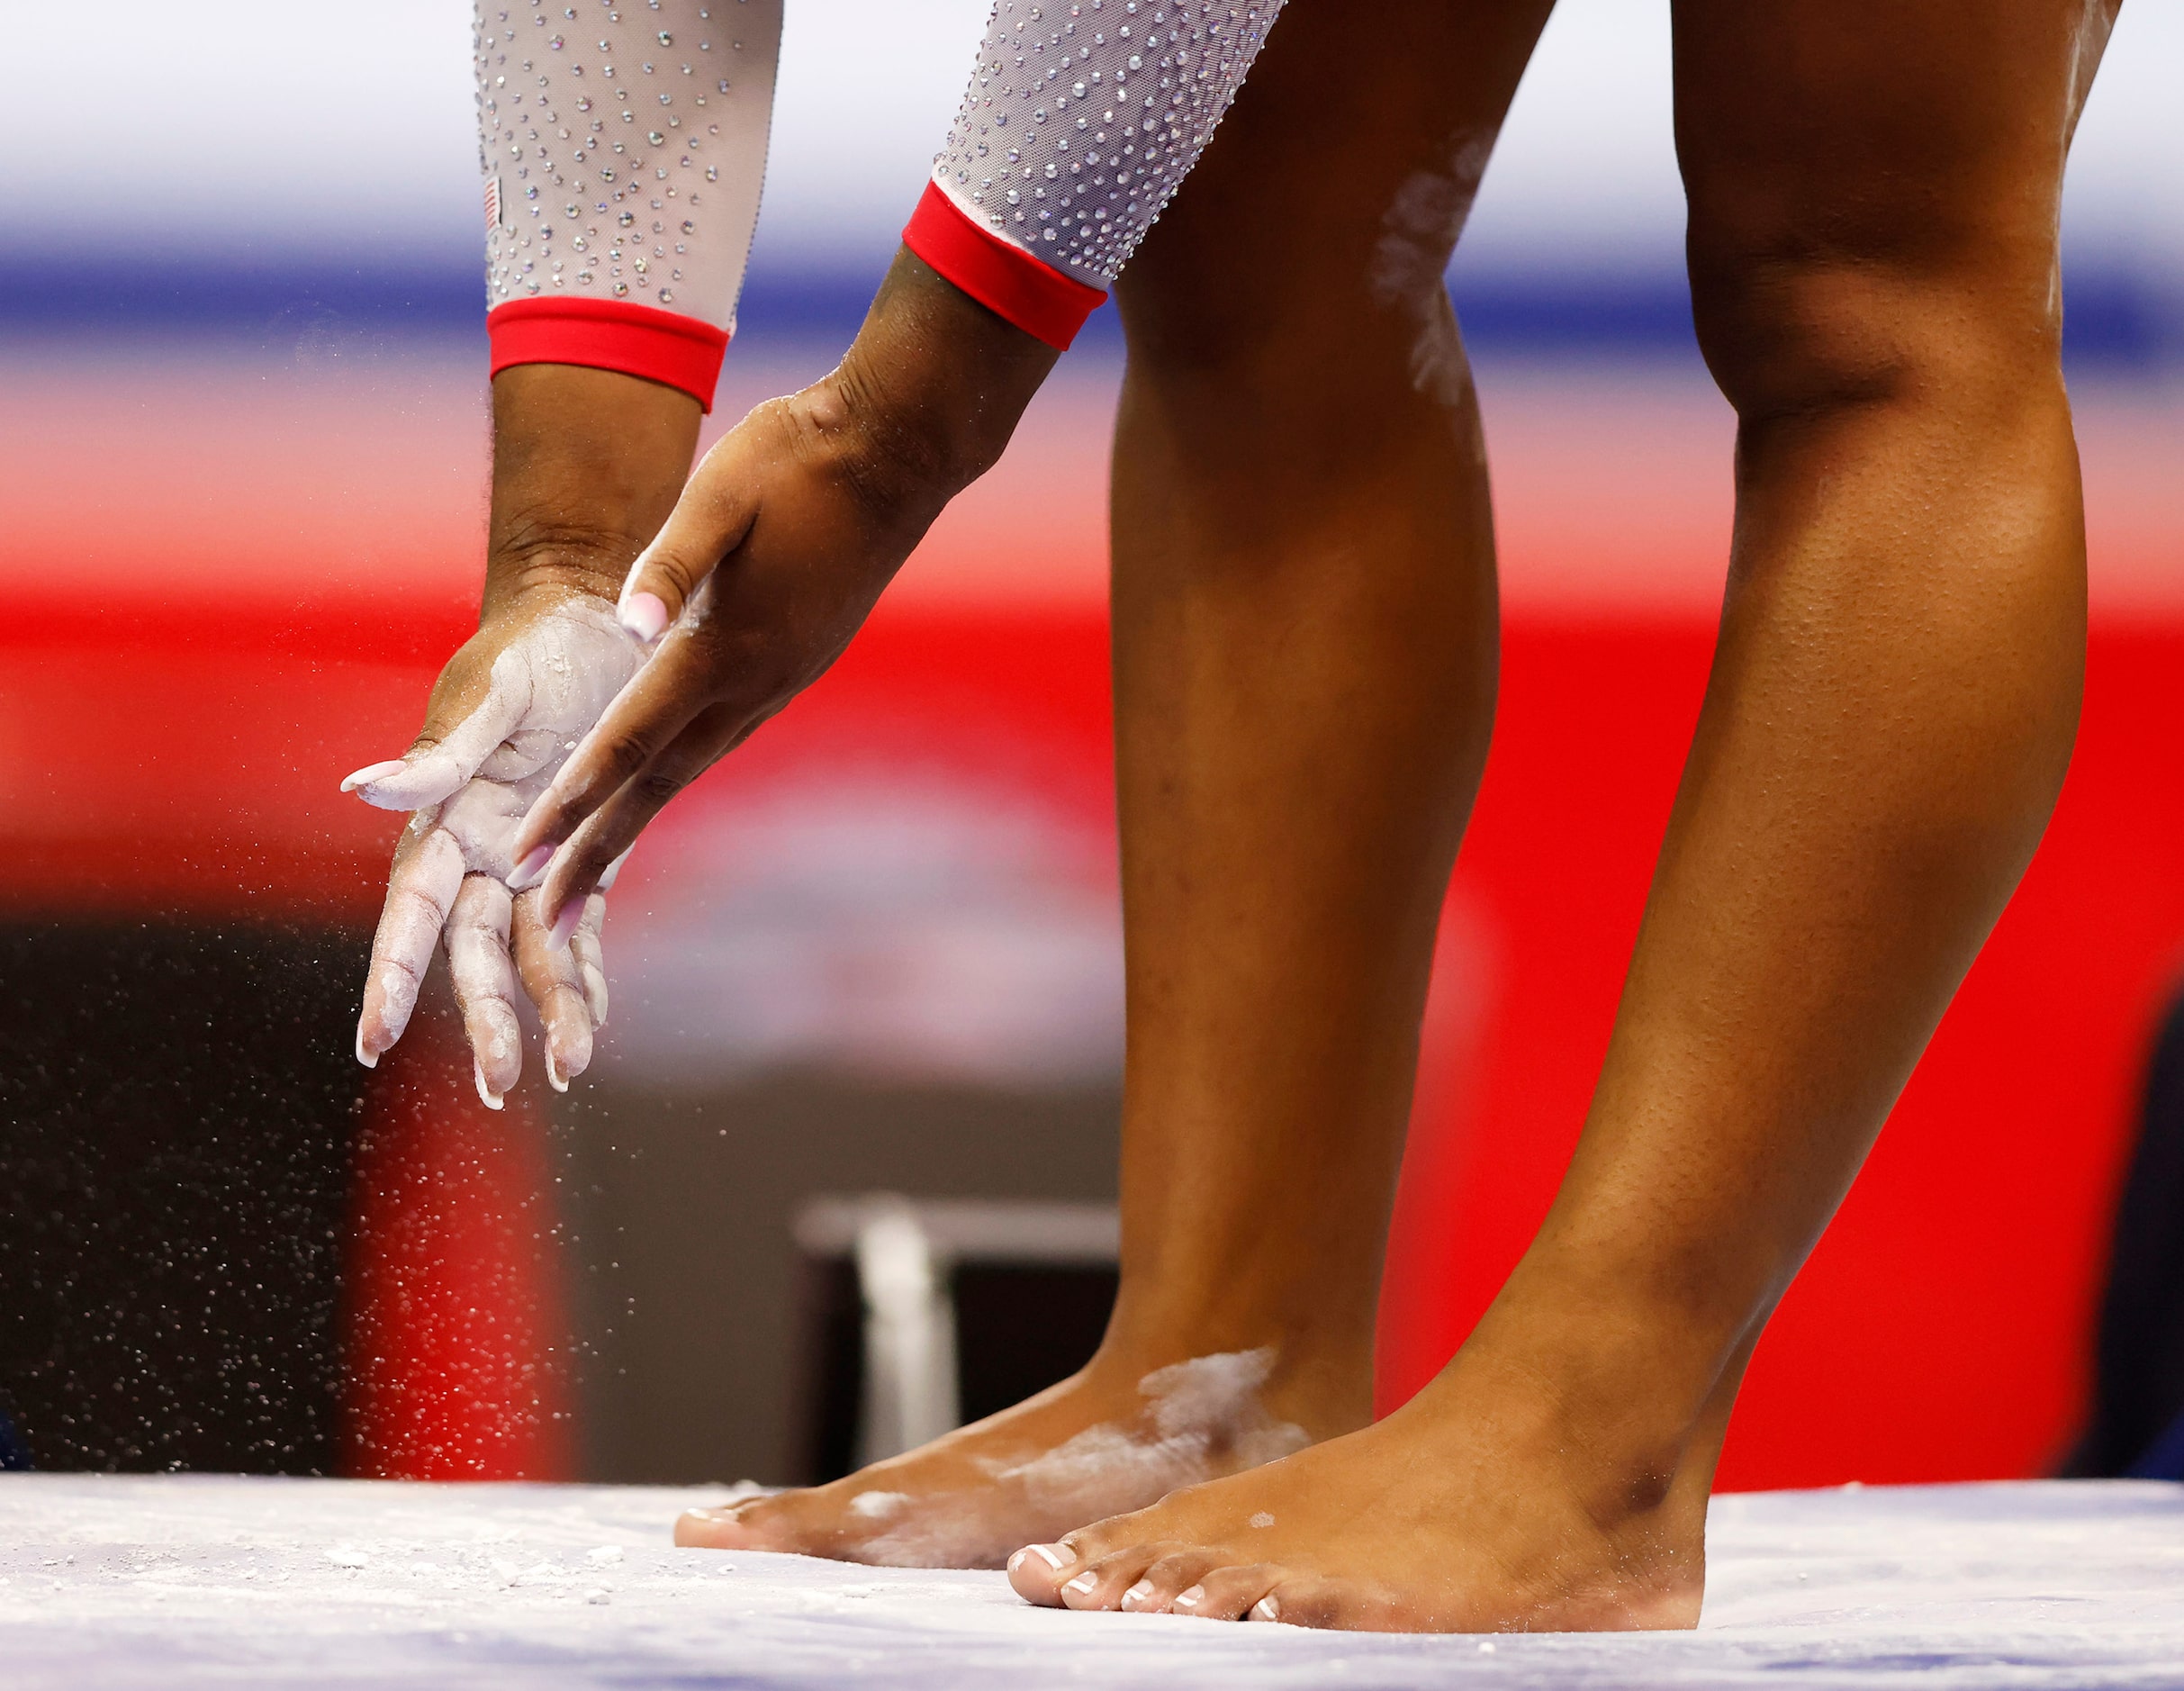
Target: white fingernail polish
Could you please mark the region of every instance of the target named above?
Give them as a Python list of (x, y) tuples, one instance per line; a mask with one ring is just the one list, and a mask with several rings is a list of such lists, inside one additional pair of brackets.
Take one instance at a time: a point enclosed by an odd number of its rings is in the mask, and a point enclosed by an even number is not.
[(601, 875), (595, 890), (602, 893), (611, 890), (634, 848), (634, 845), (625, 850), (610, 862)]
[(384, 761), (360, 768), (343, 779), (339, 790), (346, 793), (381, 780), (403, 769), (405, 765), (402, 759)]
[(648, 646), (657, 640), (668, 626), (669, 619), (665, 603), (657, 595), (641, 591), (626, 596), (618, 610), (618, 619), (624, 628)]
[(477, 1091), (485, 1107), (492, 1110), (498, 1111), (503, 1108), (503, 1099), (490, 1090), (481, 1063), (474, 1059), (474, 1076)]
[(1062, 1589), (1087, 1595), (1097, 1585), (1097, 1579), (1094, 1574), (1088, 1570), (1065, 1584)]
[(1064, 1556), (1060, 1547), (1044, 1544), (1036, 1544), (1029, 1547), (1032, 1551), (1039, 1555), (1049, 1563), (1050, 1567), (1057, 1570), (1068, 1565), (1069, 1561), (1075, 1560), (1073, 1553)]
[(551, 862), (555, 847), (550, 844), (543, 844), (535, 847), (511, 867), (506, 883), (512, 891), (527, 891), (537, 882)]
[(549, 1044), (545, 1053), (545, 1068), (549, 1085), (558, 1093), (567, 1093), (568, 1082)]
[(1255, 1618), (1269, 1622), (1278, 1621), (1280, 1611), (1278, 1601), (1272, 1594), (1268, 1594), (1253, 1605), (1252, 1614)]
[(367, 1069), (376, 1069), (379, 1054), (367, 1052), (365, 1046), (362, 1028), (360, 1025), (356, 1035), (355, 1053), (359, 1063)]

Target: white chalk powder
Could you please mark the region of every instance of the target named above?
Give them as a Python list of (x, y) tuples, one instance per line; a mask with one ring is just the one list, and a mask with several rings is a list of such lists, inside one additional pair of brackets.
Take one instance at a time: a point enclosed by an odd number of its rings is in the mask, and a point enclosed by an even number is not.
[[(1028, 1524), (1066, 1519), (1072, 1527), (1150, 1506), (1177, 1488), (1291, 1454), (1312, 1442), (1302, 1428), (1270, 1415), (1258, 1397), (1273, 1367), (1274, 1352), (1263, 1348), (1196, 1358), (1150, 1372), (1138, 1383), (1144, 1407), (1127, 1422), (1097, 1424), (1045, 1452), (1015, 1460), (981, 1460), (979, 1465), (993, 1478), (992, 1491), (933, 1494), (920, 1498), (898, 1526), (862, 1544), (859, 1559), (879, 1565), (915, 1567), (995, 1565), (1023, 1539), (997, 1549), (996, 1528), (1021, 1519), (1024, 1537), (1049, 1528)], [(851, 1503), (853, 1512), (862, 1513), (867, 1492)]]
[(997, 1479), (1020, 1486), (1038, 1508), (1067, 1513), (1089, 1508), (1088, 1520), (1147, 1506), (1173, 1489), (1292, 1453), (1312, 1442), (1303, 1429), (1268, 1415), (1256, 1395), (1273, 1368), (1273, 1351), (1263, 1349), (1211, 1355), (1155, 1370), (1140, 1382), (1148, 1425), (1107, 1424), (1087, 1429), (1042, 1456), (997, 1471)]
[[(170, 1691), (177, 1686), (517, 1685), (555, 1691), (736, 1680), (790, 1691), (880, 1683), (899, 1691), (981, 1691), (1081, 1684), (1115, 1691), (1353, 1686), (1395, 1691), (1459, 1686), (1593, 1685), (1650, 1691), (1682, 1686), (1781, 1684), (1837, 1691), (1915, 1691), (2003, 1682), (2025, 1691), (2110, 1691), (2174, 1683), (2184, 1644), (2176, 1570), (2184, 1565), (2184, 1488), (2156, 1482), (2035, 1483), (1732, 1496), (1714, 1500), (1708, 1533), (1710, 1587), (1701, 1631), (1685, 1634), (1502, 1636), (1489, 1655), (1476, 1638), (1412, 1639), (1142, 1615), (1069, 1615), (1024, 1605), (995, 1572), (877, 1571), (801, 1557), (673, 1549), (667, 1534), (676, 1515), (720, 1494), (654, 1488), (11, 1475), (0, 1479), (0, 1673), (9, 1691)], [(623, 1560), (595, 1566), (592, 1552), (612, 1547)], [(355, 1568), (328, 1560), (334, 1548), (361, 1559)]]

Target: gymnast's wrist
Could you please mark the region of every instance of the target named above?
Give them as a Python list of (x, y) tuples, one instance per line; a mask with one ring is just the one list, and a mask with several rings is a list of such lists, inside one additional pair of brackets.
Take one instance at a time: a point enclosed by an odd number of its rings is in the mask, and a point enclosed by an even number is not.
[(493, 468), (484, 599), (487, 616), (537, 592), (616, 599), (629, 564), (665, 521), (687, 478), (699, 421), (699, 406), (687, 393), (618, 373), (575, 366), (525, 366), (504, 369), (493, 381)]
[(894, 482), (906, 499), (923, 493), (945, 501), (984, 473), (1000, 457), (1024, 410), (1054, 365), (1058, 352), (971, 298), (906, 249), (899, 251), (855, 340), (827, 384), (861, 442), (861, 455), (876, 476)]
[(618, 599), (629, 566), (650, 536), (636, 537), (619, 530), (586, 530), (562, 524), (520, 525), (514, 533), (499, 538), (489, 549), (482, 613), (485, 621), (542, 600), (558, 601), (574, 597), (595, 598), (611, 606)]

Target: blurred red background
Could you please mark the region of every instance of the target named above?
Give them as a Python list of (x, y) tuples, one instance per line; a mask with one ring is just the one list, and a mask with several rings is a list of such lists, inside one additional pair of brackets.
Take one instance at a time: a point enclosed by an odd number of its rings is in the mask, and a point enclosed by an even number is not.
[[(424, 361), (266, 378), (244, 364), (29, 375), (0, 440), (21, 489), (0, 565), (0, 885), (21, 909), (307, 918), (368, 926), (396, 820), (337, 795), (339, 775), (406, 745), (436, 668), (474, 620), (484, 448), (475, 373)], [(2096, 606), (2084, 724), (2062, 807), (2030, 873), (1894, 1115), (1870, 1166), (1760, 1346), (1721, 1470), (1728, 1488), (2034, 1474), (2054, 1460), (2079, 1415), (2105, 1236), (2144, 1050), (2184, 938), (2184, 529), (2161, 479), (2184, 441), (2175, 410), (2129, 389), (2085, 405)], [(1456, 873), (1382, 1315), (1383, 1405), (1413, 1391), (1462, 1339), (1543, 1214), (1581, 1121), (1706, 671), (1728, 520), (1727, 415), (1687, 377), (1617, 382), (1512, 371), (1486, 379), (1509, 594), (1500, 722), (1476, 822)], [(1109, 765), (1104, 608), (1104, 434), (1114, 373), (1101, 366), (1060, 383), (989, 484), (950, 512), (838, 667), (708, 784), (718, 789), (912, 736), (927, 761), (990, 766), (997, 737), (1025, 781), (1097, 792)], [(565, 1413), (528, 1092), (491, 1118), (474, 1102), (464, 1062), (428, 1032), (375, 1076), (351, 1280), (356, 1472), (553, 1476), (569, 1471)], [(1060, 538), (1033, 556), (1006, 517), (1028, 493)], [(751, 367), (719, 406), (731, 418), (774, 374)], [(648, 896), (641, 848), (617, 900), (638, 909)]]

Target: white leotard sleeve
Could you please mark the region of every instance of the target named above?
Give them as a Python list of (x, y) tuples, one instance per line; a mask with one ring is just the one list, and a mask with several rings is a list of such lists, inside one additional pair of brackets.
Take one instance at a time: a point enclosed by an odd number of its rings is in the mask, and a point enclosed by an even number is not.
[(475, 47), (493, 371), (519, 363), (566, 362), (621, 370), (684, 388), (708, 406), (741, 292), (763, 178), (781, 23), (781, 0), (480, 0), (475, 8)]
[[(763, 187), (783, 0), (477, 0), (476, 55), (493, 367), (555, 361), (617, 369), (685, 389), (708, 406), (735, 317)], [(958, 285), (1039, 337), (1065, 347), (1196, 161), (1241, 83), (1283, 0), (997, 0), (961, 107), (905, 242)]]
[[(1106, 290), (1196, 160), (1244, 80), (1283, 0), (997, 0), (957, 118), (906, 240), (928, 263), (1031, 331), (1062, 345)], [(995, 268), (961, 239), (970, 231), (984, 237), (1006, 277), (1011, 255), (1034, 258), (1041, 268), (1006, 284), (983, 273)]]

